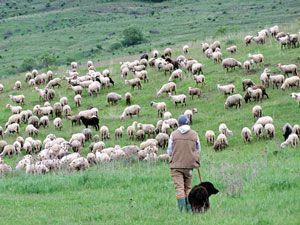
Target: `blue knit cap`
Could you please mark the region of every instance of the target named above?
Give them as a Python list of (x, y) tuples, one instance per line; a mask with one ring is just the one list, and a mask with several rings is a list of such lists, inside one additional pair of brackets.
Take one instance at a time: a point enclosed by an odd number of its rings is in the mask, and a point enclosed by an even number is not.
[(187, 116), (185, 115), (180, 115), (178, 119), (179, 126), (184, 125), (188, 125), (189, 124), (189, 120)]

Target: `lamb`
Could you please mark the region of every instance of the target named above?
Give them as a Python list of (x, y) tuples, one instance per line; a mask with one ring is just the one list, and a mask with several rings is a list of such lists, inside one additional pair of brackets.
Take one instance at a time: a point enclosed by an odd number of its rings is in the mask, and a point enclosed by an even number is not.
[(286, 123), (283, 127), (283, 136), (285, 141), (288, 139), (289, 135), (293, 133), (293, 129), (291, 125), (288, 123)]
[[(254, 89), (251, 87), (249, 88), (247, 88), (245, 97), (244, 98), (247, 104), (248, 100), (249, 100), (252, 98), (257, 101), (257, 102), (262, 100), (262, 98), (263, 94), (261, 89), (257, 88), (258, 89)], [(250, 96), (250, 99), (249, 98)]]
[(48, 116), (42, 116), (39, 121), (39, 127), (43, 126), (44, 128), (48, 127), (49, 123), (49, 119)]
[(12, 96), (14, 95), (9, 95), (9, 99), (10, 98), (12, 102), (14, 102), (18, 104), (22, 104), (22, 106), (25, 102), (25, 96), (23, 95), (18, 95)]
[(166, 103), (164, 102), (156, 102), (152, 101), (150, 104), (150, 106), (157, 109), (157, 113), (158, 117), (163, 117), (163, 113), (166, 112), (167, 108), (166, 107)]
[(157, 145), (162, 148), (166, 148), (168, 144), (169, 136), (168, 134), (164, 133), (160, 133), (156, 135), (155, 140), (157, 141)]
[(61, 130), (62, 126), (63, 126), (63, 122), (62, 122), (61, 118), (58, 117), (54, 119), (53, 122), (55, 129)]
[(144, 84), (145, 82), (149, 82), (148, 75), (147, 71), (146, 70), (142, 70), (140, 71), (135, 71), (134, 74), (135, 78), (139, 78), (140, 80), (144, 80)]
[(224, 149), (228, 146), (228, 142), (227, 137), (223, 134), (219, 134), (215, 142), (214, 143), (213, 147), (215, 151), (219, 151)]
[(57, 86), (59, 87), (62, 85), (60, 84), (62, 80), (59, 78), (55, 78), (52, 80), (50, 80), (46, 86), (46, 88), (53, 88)]
[(264, 86), (269, 87), (270, 75), (271, 75), (270, 73), (271, 71), (267, 68), (266, 67), (260, 77), (260, 79), (262, 83), (262, 85), (266, 85)]
[(174, 82), (170, 82), (165, 84), (164, 84), (157, 93), (157, 97), (159, 97), (161, 94), (166, 93), (175, 93), (176, 95), (176, 84)]
[(252, 37), (254, 36), (249, 35), (245, 36), (244, 41), (247, 47), (251, 42), (251, 40), (254, 38)]
[(242, 82), (243, 90), (244, 92), (247, 88), (255, 86), (255, 83), (250, 79), (244, 79)]
[(7, 126), (5, 132), (4, 130), (4, 134), (9, 133), (15, 133), (19, 134), (20, 129), (20, 125), (17, 123), (14, 123), (10, 124)]
[(256, 122), (255, 124), (262, 124), (260, 125), (265, 126), (266, 124), (271, 123), (272, 125), (273, 121), (272, 117), (268, 116), (263, 116), (265, 117), (260, 117)]
[(94, 93), (97, 97), (100, 92), (101, 86), (101, 85), (98, 81), (94, 81), (90, 84), (89, 84), (88, 88), (88, 92), (90, 96), (94, 95)]
[(139, 78), (135, 78), (130, 80), (125, 80), (125, 85), (130, 85), (132, 89), (134, 89), (136, 85), (138, 89), (141, 89), (142, 88), (141, 84), (141, 80)]
[(13, 90), (17, 90), (15, 91), (21, 90), (21, 85), (22, 87), (21, 82), (22, 81), (16, 81), (14, 86)]
[(81, 106), (81, 102), (82, 98), (81, 95), (78, 94), (74, 96), (74, 100), (76, 107), (80, 107)]
[(199, 113), (198, 112), (197, 108), (192, 108), (194, 109), (189, 110), (191, 109), (185, 110), (184, 115), (186, 115), (188, 117), (190, 125), (191, 124), (193, 123), (193, 116), (195, 113)]
[(74, 92), (76, 96), (78, 94), (81, 95), (82, 94), (83, 88), (79, 85), (75, 86), (71, 86), (71, 88)]
[(270, 79), (271, 84), (272, 82), (273, 90), (275, 85), (277, 89), (284, 83), (284, 75), (278, 74), (280, 75), (272, 75), (271, 74)]
[(236, 53), (237, 49), (237, 46), (233, 45), (234, 46), (231, 46), (227, 48), (226, 47), (226, 51), (227, 51), (232, 54), (235, 53)]
[(127, 127), (127, 132), (129, 140), (130, 140), (134, 139), (134, 137), (136, 130), (137, 123), (136, 120), (133, 124)]
[(298, 138), (297, 134), (290, 134), (286, 140), (287, 141), (283, 141), (285, 142), (281, 143), (280, 147), (283, 148), (284, 148), (289, 145), (290, 145), (294, 148), (296, 148), (299, 142), (299, 138)]
[(144, 141), (145, 137), (145, 131), (143, 130), (137, 130), (135, 134), (135, 137), (137, 141)]
[(200, 63), (197, 62), (192, 64), (192, 69), (191, 71), (193, 75), (198, 75), (202, 73), (203, 73), (203, 65)]
[(89, 117), (80, 116), (80, 119), (87, 129), (89, 125), (90, 126), (92, 126), (97, 130), (95, 131), (99, 130), (99, 121), (98, 117), (95, 116)]
[(266, 134), (267, 138), (271, 139), (275, 137), (275, 128), (273, 124), (272, 123), (267, 123), (264, 127), (265, 132), (266, 130)]
[(180, 69), (176, 69), (178, 70), (173, 71), (168, 81), (169, 82), (171, 82), (177, 79), (183, 80), (182, 79), (182, 70)]
[(109, 92), (111, 93), (108, 93), (106, 97), (107, 101), (108, 104), (110, 105), (117, 104), (118, 101), (122, 99), (122, 96), (114, 92)]
[(257, 139), (260, 139), (258, 138), (262, 137), (263, 133), (263, 125), (261, 124), (254, 124), (252, 128), (252, 129), (255, 134)]
[(184, 104), (186, 107), (186, 95), (182, 94), (178, 95), (173, 95), (170, 93), (169, 92), (169, 97), (170, 97), (172, 101), (175, 106), (176, 107), (178, 103), (181, 103), (182, 107)]
[(227, 73), (229, 68), (234, 68), (235, 70), (235, 67), (242, 67), (242, 64), (240, 62), (233, 58), (227, 58), (223, 60), (222, 63), (224, 69), (226, 69)]
[(136, 115), (139, 116), (141, 109), (142, 108), (138, 105), (132, 105), (127, 107), (126, 107), (120, 117), (121, 121), (122, 120), (128, 117), (128, 115), (131, 119), (132, 117), (132, 116)]
[(116, 140), (122, 138), (124, 130), (125, 129), (124, 126), (121, 126), (115, 130), (115, 138)]
[(251, 131), (248, 127), (244, 127), (241, 132), (241, 135), (245, 143), (248, 142), (252, 141), (251, 140)]
[(110, 135), (109, 130), (107, 126), (101, 126), (100, 131), (100, 136), (102, 141), (105, 140), (110, 139)]
[(262, 115), (262, 110), (261, 106), (257, 105), (253, 107), (252, 110), (253, 117), (257, 119), (261, 117)]
[(126, 100), (126, 104), (127, 106), (131, 105), (131, 102), (132, 96), (130, 92), (126, 92), (124, 96), (125, 102)]
[(298, 102), (299, 108), (300, 106), (300, 93), (296, 93), (294, 92), (289, 95)]
[(63, 113), (66, 118), (71, 115), (71, 107), (68, 105), (63, 106), (63, 110), (62, 108)]
[(300, 82), (300, 78), (297, 76), (291, 76), (293, 77), (286, 78), (284, 82), (281, 87), (282, 90), (286, 90), (285, 89), (290, 87), (297, 86), (299, 89)]
[(207, 132), (206, 130), (205, 137), (205, 138), (208, 144), (214, 144), (215, 138), (215, 134), (212, 130), (208, 130)]
[(195, 79), (197, 86), (199, 83), (204, 84), (205, 84), (205, 76), (201, 74), (199, 75), (194, 75), (194, 81)]
[(252, 62), (253, 61), (246, 60), (245, 62), (244, 60), (243, 66), (246, 71), (249, 72), (251, 68)]
[(241, 102), (243, 98), (240, 94), (235, 94), (233, 95), (232, 95), (228, 97), (227, 98), (224, 104), (224, 108), (226, 109), (230, 108), (234, 106), (236, 106), (236, 108), (241, 107)]
[(264, 56), (261, 54), (248, 54), (250, 61), (253, 63), (261, 65), (262, 64), (264, 60)]
[(198, 88), (196, 88), (188, 87), (188, 94), (191, 96), (192, 100), (194, 96), (198, 96), (198, 98), (200, 98), (202, 93), (201, 94), (201, 90)]
[(233, 94), (235, 91), (235, 85), (233, 84), (223, 85), (217, 84), (217, 89), (221, 92), (223, 92), (225, 96), (228, 95)]
[(219, 131), (220, 133), (225, 135), (227, 138), (230, 134), (231, 135), (234, 133), (232, 131), (228, 129), (227, 125), (225, 123), (221, 123), (219, 126)]
[(296, 76), (297, 76), (297, 66), (294, 64), (289, 64), (285, 65), (281, 64), (277, 64), (277, 66), (282, 73), (284, 73), (284, 75), (288, 75), (290, 73)]
[(298, 135), (299, 138), (300, 135), (300, 126), (297, 124), (295, 124), (292, 129), (292, 132)]
[(9, 104), (7, 104), (6, 107), (7, 108), (11, 110), (12, 114), (20, 114), (22, 110), (22, 107), (20, 106), (13, 106)]

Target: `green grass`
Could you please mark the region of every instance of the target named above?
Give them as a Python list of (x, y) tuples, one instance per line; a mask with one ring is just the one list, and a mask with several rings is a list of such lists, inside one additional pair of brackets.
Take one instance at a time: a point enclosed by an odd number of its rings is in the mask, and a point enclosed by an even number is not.
[[(177, 0), (173, 1), (165, 1), (161, 3), (149, 3), (141, 1), (87, 1), (53, 0), (45, 1), (35, 0), (23, 1), (0, 1), (0, 76), (5, 77), (10, 76), (21, 70), (22, 62), (26, 59), (35, 59), (37, 66), (41, 66), (41, 57), (46, 53), (55, 55), (57, 61), (53, 64), (65, 65), (74, 60), (81, 62), (85, 62), (87, 58), (97, 61), (114, 58), (116, 54), (117, 56), (144, 52), (148, 52), (154, 48), (160, 48), (185, 42), (190, 44), (205, 38), (212, 38), (220, 35), (243, 31), (248, 32), (276, 24), (287, 24), (300, 17), (300, 3), (296, 0), (278, 1), (266, 0), (262, 2), (241, 0), (227, 1), (198, 1), (194, 0), (184, 1)], [(142, 30), (147, 41), (143, 44), (111, 51), (110, 47), (115, 43), (119, 43), (122, 39), (122, 31), (130, 25), (138, 27)]]
[[(298, 224), (300, 220), (299, 169), (300, 156), (299, 147), (295, 149), (287, 148), (282, 150), (278, 147), (283, 140), (281, 128), (287, 122), (292, 124), (299, 123), (299, 106), (288, 94), (300, 90), (295, 88), (284, 91), (268, 88), (269, 98), (262, 101), (263, 114), (273, 117), (277, 136), (272, 140), (254, 140), (249, 144), (244, 144), (240, 136), (241, 129), (245, 126), (251, 127), (254, 122), (251, 111), (255, 103), (243, 104), (239, 110), (232, 109), (224, 110), (224, 96), (217, 91), (216, 83), (224, 84), (233, 81), (238, 93), (242, 93), (241, 81), (247, 77), (258, 83), (263, 67), (256, 67), (249, 73), (245, 73), (241, 68), (226, 73), (221, 66), (204, 57), (200, 51), (201, 39), (216, 35), (216, 28), (207, 23), (210, 28), (203, 26), (195, 28), (197, 35), (191, 31), (185, 35), (186, 27), (180, 30), (181, 36), (176, 29), (169, 29), (165, 34), (161, 33), (149, 43), (134, 48), (162, 49), (169, 41), (173, 43), (168, 45), (174, 48), (174, 56), (182, 54), (180, 46), (184, 43), (190, 43), (191, 49), (189, 56), (203, 63), (207, 84), (200, 87), (203, 92), (202, 99), (187, 100), (187, 106), (175, 108), (166, 96), (155, 98), (155, 93), (168, 78), (153, 68), (148, 69), (150, 83), (143, 84), (143, 90), (133, 90), (133, 103), (142, 105), (142, 112), (139, 118), (124, 120), (123, 125), (128, 126), (135, 120), (145, 123), (157, 123), (156, 111), (149, 105), (151, 101), (165, 101), (169, 110), (176, 119), (187, 108), (197, 107), (199, 112), (194, 117), (193, 127), (199, 134), (202, 147), (201, 160), (201, 172), (204, 179), (213, 182), (220, 191), (218, 195), (211, 197), (211, 209), (205, 214), (193, 216), (178, 213), (175, 196), (175, 190), (169, 174), (169, 166), (164, 162), (151, 163), (123, 160), (95, 166), (83, 172), (70, 173), (66, 171), (59, 171), (44, 175), (27, 175), (22, 172), (16, 172), (0, 178), (0, 209), (1, 224), (190, 224)], [(265, 63), (274, 73), (278, 73), (276, 63), (294, 63), (300, 66), (299, 49), (280, 50), (279, 44), (270, 38), (264, 46), (253, 45), (245, 47), (243, 43), (244, 30), (251, 29), (253, 34), (261, 27), (278, 22), (284, 23), (296, 17), (291, 12), (299, 8), (296, 1), (287, 1), (281, 4), (265, 1), (265, 9), (258, 8), (258, 3), (241, 2), (236, 8), (246, 5), (258, 11), (255, 21), (248, 19), (250, 24), (237, 30), (242, 32), (220, 35), (216, 38), (221, 41), (223, 57), (231, 57), (224, 49), (231, 44), (238, 45), (238, 52), (233, 57), (241, 61), (246, 60), (248, 53), (262, 53), (265, 57)], [(75, 3), (66, 1), (63, 10), (58, 10), (58, 1), (53, 1), (50, 12), (44, 8), (46, 3), (41, 1), (33, 1), (31, 5), (37, 7), (23, 16), (24, 28), (29, 25), (34, 27), (35, 19), (47, 20), (49, 16), (75, 17), (91, 25), (79, 25), (89, 36), (84, 36), (81, 31), (73, 34), (78, 38), (74, 42), (83, 49), (89, 49), (93, 39), (98, 40), (96, 33), (103, 34), (98, 30), (123, 29), (121, 20), (113, 28), (107, 24), (100, 26), (91, 12), (87, 17), (82, 16), (90, 9), (97, 6), (103, 10), (113, 6), (119, 10), (125, 5), (123, 16), (129, 20), (128, 10), (135, 10), (125, 3), (111, 2), (96, 6), (87, 1)], [(118, 60), (126, 60), (124, 49), (117, 53), (119, 58), (112, 58), (112, 64), (104, 64), (101, 60), (98, 72), (108, 67), (112, 72), (112, 78), (116, 81), (116, 85), (108, 90), (104, 89), (98, 97), (89, 97), (87, 92), (83, 92), (83, 105), (76, 110), (73, 100), (74, 93), (68, 89), (65, 80), (61, 88), (55, 89), (56, 97), (50, 104), (56, 103), (61, 96), (67, 96), (74, 114), (90, 105), (100, 108), (100, 124), (108, 126), (112, 134), (121, 124), (119, 117), (125, 107), (125, 102), (121, 101), (117, 106), (107, 107), (105, 100), (106, 93), (113, 91), (123, 94), (131, 89), (124, 85), (120, 77)], [(8, 52), (1, 51), (1, 55), (5, 53), (5, 62), (1, 66), (14, 59), (17, 65), (25, 57), (37, 57), (50, 46), (53, 39), (49, 38), (50, 30), (43, 34), (36, 31), (19, 37), (13, 36), (3, 42), (12, 44)], [(9, 101), (8, 94), (23, 93), (26, 97), (25, 109), (32, 109), (34, 105), (41, 104), (37, 94), (24, 83), (24, 73), (13, 75), (1, 80), (6, 90), (0, 96), (0, 123), (3, 127), (11, 112), (4, 107)], [(216, 153), (204, 140), (204, 132), (210, 128), (217, 133), (218, 125), (224, 121), (234, 133), (229, 139), (229, 146), (226, 150)], [(71, 127), (71, 123), (63, 118), (63, 131), (55, 131), (52, 120), (48, 129), (41, 128), (38, 138), (42, 140), (51, 132), (68, 140), (72, 133), (80, 132), (84, 126)], [(56, 54), (62, 57), (79, 54), (83, 52), (73, 46), (55, 41)], [(184, 5), (178, 1), (171, 9), (169, 2), (150, 5), (159, 11), (175, 10), (182, 11), (191, 6), (190, 2)], [(188, 86), (196, 86), (190, 74), (186, 73), (182, 82), (177, 82), (178, 93), (187, 93)], [(228, 3), (216, 4), (205, 2), (209, 5), (197, 4), (193, 10), (200, 10), (195, 16), (208, 16), (201, 13), (206, 9), (215, 10), (219, 7), (225, 7)], [(20, 18), (12, 15), (18, 10), (9, 11), (3, 20), (7, 21), (0, 29), (9, 30), (9, 22), (13, 28)], [(160, 17), (175, 28), (179, 20), (184, 24), (189, 21), (161, 13)], [(289, 8), (289, 13), (277, 16), (280, 20), (270, 16), (272, 7), (267, 7), (268, 4), (278, 4), (274, 12), (279, 12), (279, 6), (285, 9)], [(126, 134), (118, 143), (113, 139), (106, 141), (107, 148), (116, 144), (123, 146), (130, 144)], [(54, 38), (66, 39), (68, 28), (51, 31)], [(300, 24), (297, 22), (282, 26), (284, 30), (293, 33), (299, 30)], [(12, 91), (15, 80), (22, 80), (23, 88), (20, 92)], [(14, 167), (21, 156), (15, 156), (11, 158), (4, 158), (4, 161)], [(99, 57), (81, 55), (76, 58), (84, 64), (89, 59), (95, 60)], [(63, 77), (67, 67), (54, 67), (56, 76)], [(233, 17), (232, 24), (238, 24), (247, 21), (242, 18), (247, 13), (240, 13), (242, 17)], [(26, 38), (27, 46), (21, 49), (15, 45), (15, 38), (23, 42)], [(14, 142), (16, 136), (8, 135), (4, 138), (10, 143)], [(148, 19), (139, 17), (136, 21), (139, 26)], [(45, 40), (50, 43), (41, 46), (36, 44), (40, 40)], [(26, 137), (24, 124), (21, 125), (21, 136)], [(86, 67), (80, 67), (80, 75), (87, 72)], [(199, 183), (195, 170), (193, 184)], [(146, 4), (136, 1), (130, 4), (137, 6)], [(112, 57), (107, 53), (103, 52), (102, 59)], [(87, 145), (82, 151), (83, 156), (88, 153)], [(227, 12), (227, 20), (221, 21), (223, 25), (230, 20)], [(250, 16), (255, 12), (247, 8)], [(73, 12), (81, 11), (78, 17)], [(81, 10), (73, 4), (80, 4)], [(160, 153), (164, 153), (166, 149), (160, 149)], [(33, 22), (24, 23), (31, 18)], [(63, 26), (61, 20), (57, 26)], [(147, 29), (154, 28), (147, 24)], [(90, 17), (96, 20), (92, 23)], [(208, 32), (200, 33), (202, 29)]]

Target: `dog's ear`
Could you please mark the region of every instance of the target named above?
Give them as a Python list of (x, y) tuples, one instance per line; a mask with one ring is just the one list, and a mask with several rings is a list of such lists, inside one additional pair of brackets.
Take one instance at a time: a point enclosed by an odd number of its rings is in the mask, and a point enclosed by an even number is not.
[(200, 185), (204, 187), (204, 189), (205, 187), (207, 191), (209, 195), (209, 196), (213, 194), (217, 194), (219, 191), (219, 190), (215, 188), (213, 184), (210, 182), (202, 182)]

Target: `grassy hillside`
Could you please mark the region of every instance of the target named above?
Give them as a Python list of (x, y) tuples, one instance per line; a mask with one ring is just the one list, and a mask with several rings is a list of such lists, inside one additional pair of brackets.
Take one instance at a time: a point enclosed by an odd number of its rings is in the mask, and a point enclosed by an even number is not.
[[(28, 176), (23, 173), (14, 173), (0, 179), (1, 210), (0, 215), (5, 224), (115, 224), (222, 224), (297, 224), (299, 220), (299, 165), (300, 155), (299, 148), (281, 150), (278, 145), (283, 141), (281, 128), (285, 122), (299, 123), (299, 108), (288, 94), (293, 91), (300, 91), (295, 88), (287, 91), (268, 89), (270, 98), (262, 101), (263, 114), (273, 116), (276, 129), (276, 136), (274, 140), (253, 140), (251, 144), (244, 144), (239, 134), (243, 126), (251, 127), (254, 121), (250, 112), (255, 103), (243, 104), (240, 110), (231, 109), (224, 110), (224, 96), (216, 90), (216, 84), (234, 82), (238, 93), (242, 93), (241, 82), (243, 78), (250, 78), (258, 83), (263, 67), (255, 67), (249, 74), (240, 69), (226, 73), (219, 64), (215, 64), (199, 52), (200, 41), (192, 43), (190, 55), (204, 64), (204, 72), (208, 83), (202, 87), (203, 95), (202, 99), (188, 100), (187, 106), (175, 108), (166, 96), (156, 98), (155, 93), (168, 78), (153, 68), (148, 69), (150, 82), (143, 85), (143, 89), (132, 91), (134, 103), (142, 105), (142, 117), (125, 120), (123, 124), (118, 118), (126, 104), (123, 100), (117, 106), (107, 107), (105, 100), (106, 93), (113, 91), (123, 94), (131, 89), (124, 85), (119, 75), (119, 64), (97, 66), (99, 72), (108, 67), (112, 72), (112, 77), (117, 84), (109, 90), (103, 89), (99, 97), (89, 97), (87, 93), (83, 92), (83, 105), (77, 110), (73, 102), (73, 92), (68, 90), (65, 81), (62, 88), (56, 89), (56, 97), (51, 103), (58, 101), (61, 96), (67, 96), (74, 114), (90, 105), (100, 108), (101, 125), (107, 125), (111, 132), (122, 124), (128, 126), (135, 120), (146, 123), (157, 123), (156, 111), (149, 106), (150, 100), (164, 101), (175, 118), (187, 108), (198, 107), (199, 113), (195, 115), (193, 127), (199, 134), (202, 145), (201, 162), (201, 171), (204, 179), (213, 182), (220, 190), (219, 194), (211, 198), (212, 209), (204, 215), (191, 216), (178, 213), (175, 200), (175, 191), (169, 173), (168, 165), (164, 163), (153, 163), (120, 161), (99, 165), (83, 172), (71, 173), (61, 171), (41, 176), (37, 175)], [(239, 47), (235, 58), (244, 61), (249, 53), (262, 53), (265, 57), (265, 63), (274, 73), (278, 71), (275, 65), (279, 63), (294, 63), (300, 66), (299, 49), (280, 50), (279, 44), (270, 38), (264, 46), (252, 45), (248, 47), (244, 46), (241, 35), (232, 34), (220, 38), (223, 49), (230, 44), (235, 44)], [(216, 133), (220, 122), (225, 122), (234, 134), (229, 140), (229, 147), (224, 151), (217, 153), (205, 143), (204, 134), (206, 130), (213, 129)], [(2, 127), (11, 112), (3, 107), (8, 101), (8, 95), (18, 93), (11, 88), (16, 80), (24, 80), (24, 74), (1, 80), (5, 87), (5, 91), (0, 97), (0, 120)], [(50, 132), (67, 139), (74, 133), (82, 131), (83, 127), (71, 127), (70, 122), (64, 119), (63, 131), (55, 131), (52, 124), (46, 129), (41, 128), (38, 138), (42, 139)], [(24, 83), (24, 89), (18, 92), (25, 94), (26, 102), (24, 109), (31, 109), (36, 104), (40, 104), (37, 94)], [(196, 86), (190, 74), (186, 73), (182, 82), (177, 82), (179, 93), (187, 93), (187, 86)], [(107, 147), (117, 144), (123, 146), (130, 143), (126, 136), (116, 143), (113, 139), (106, 142)], [(3, 159), (13, 166), (22, 156)], [(291, 33), (298, 30), (299, 22), (286, 27)], [(58, 76), (63, 76), (66, 68), (61, 66), (56, 72)], [(10, 143), (14, 142), (15, 136), (11, 135), (4, 138)], [(181, 54), (181, 49), (175, 49), (174, 56)], [(22, 125), (21, 134), (25, 136), (25, 125)], [(86, 68), (82, 68), (79, 74), (86, 74)], [(199, 181), (195, 172), (194, 185)], [(229, 53), (223, 51), (224, 57), (230, 57)], [(87, 146), (82, 152), (84, 156), (88, 151)], [(160, 149), (160, 153), (164, 153), (166, 149)]]
[[(4, 77), (13, 75), (17, 72), (24, 71), (30, 66), (41, 67), (48, 64), (54, 65), (65, 65), (74, 60), (84, 62), (87, 58), (99, 61), (112, 58), (116, 55), (126, 55), (141, 52), (150, 51), (154, 47), (159, 48), (184, 42), (192, 43), (197, 40), (240, 31), (250, 31), (276, 24), (285, 24), (293, 21), (300, 16), (300, 3), (296, 0), (279, 1), (281, 0), (247, 1), (243, 0), (227, 1), (214, 0), (210, 1), (183, 1), (179, 0), (156, 3), (148, 1), (103, 1), (79, 0), (75, 1), (65, 0), (53, 0), (43, 1), (37, 0), (7, 1), (0, 1), (0, 76)], [(130, 47), (124, 47), (120, 46), (123, 30), (129, 26), (135, 26), (141, 29), (145, 38), (145, 43)]]

